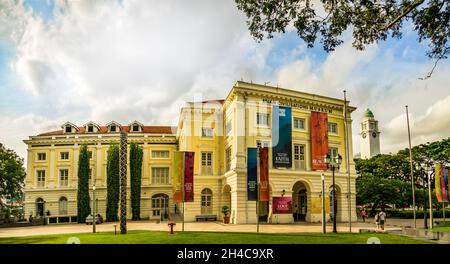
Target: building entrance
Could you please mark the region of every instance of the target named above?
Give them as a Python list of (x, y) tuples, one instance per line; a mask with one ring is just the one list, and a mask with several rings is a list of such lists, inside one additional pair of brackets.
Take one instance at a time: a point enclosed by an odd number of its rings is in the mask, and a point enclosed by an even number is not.
[(169, 214), (168, 203), (169, 199), (168, 195), (164, 194), (157, 194), (152, 197), (152, 216), (155, 217), (160, 217), (161, 221), (169, 218)]

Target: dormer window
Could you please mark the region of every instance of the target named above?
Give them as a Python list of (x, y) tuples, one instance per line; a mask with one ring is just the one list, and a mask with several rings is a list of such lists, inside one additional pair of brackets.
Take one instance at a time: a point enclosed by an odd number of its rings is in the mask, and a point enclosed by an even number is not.
[(64, 123), (61, 127), (62, 128), (64, 133), (77, 133), (75, 132), (79, 131), (78, 127), (73, 124), (69, 122)]
[(132, 132), (143, 132), (143, 125), (137, 121), (134, 121), (129, 124), (129, 131)]
[(135, 125), (132, 126), (132, 131), (135, 132), (139, 132), (139, 126), (135, 124)]
[(108, 132), (113, 133), (119, 132), (121, 129), (121, 125), (118, 123), (114, 121), (112, 121), (106, 125), (108, 130)]
[(72, 131), (72, 127), (70, 126), (66, 126), (65, 129), (66, 134), (67, 133), (71, 133)]
[(99, 133), (100, 129), (100, 126), (95, 123), (91, 121), (89, 122), (88, 123), (84, 125), (85, 129), (85, 133)]
[(90, 125), (88, 127), (88, 131), (86, 132), (93, 133), (94, 131), (94, 126)]
[(111, 125), (110, 128), (111, 133), (112, 132), (116, 132), (116, 126), (115, 125)]

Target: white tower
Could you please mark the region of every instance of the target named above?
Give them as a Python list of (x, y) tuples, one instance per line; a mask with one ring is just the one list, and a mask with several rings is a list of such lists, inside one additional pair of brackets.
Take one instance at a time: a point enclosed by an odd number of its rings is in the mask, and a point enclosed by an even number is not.
[(366, 159), (370, 158), (379, 154), (380, 154), (380, 133), (378, 129), (378, 121), (374, 119), (373, 113), (368, 109), (364, 112), (364, 116), (361, 122), (361, 131), (360, 135), (361, 143), (361, 158)]

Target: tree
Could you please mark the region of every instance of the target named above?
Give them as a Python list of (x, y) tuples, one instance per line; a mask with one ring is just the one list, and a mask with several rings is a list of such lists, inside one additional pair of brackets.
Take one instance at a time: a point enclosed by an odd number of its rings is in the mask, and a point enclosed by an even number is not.
[(91, 212), (90, 204), (89, 189), (89, 157), (87, 147), (84, 143), (80, 148), (78, 164), (78, 180), (77, 203), (77, 217), (78, 223), (84, 223), (86, 218)]
[(22, 188), (23, 188), (26, 175), (25, 170), (23, 166), (23, 159), (18, 156), (15, 151), (10, 149), (6, 149), (4, 145), (0, 143), (0, 197), (6, 196), (15, 197), (17, 198), (22, 197)]
[[(413, 23), (413, 30), (417, 32), (419, 42), (425, 41), (429, 43), (428, 58), (436, 59), (436, 63), (441, 59), (446, 59), (450, 49), (448, 44), (450, 28), (450, 3), (446, 0), (386, 0), (382, 1), (366, 0), (351, 0), (347, 1), (327, 0), (318, 1), (302, 0), (235, 0), (238, 8), (245, 13), (248, 19), (247, 23), (251, 34), (256, 40), (260, 41), (264, 38), (272, 38), (274, 33), (284, 33), (289, 25), (296, 29), (298, 36), (306, 42), (309, 47), (313, 47), (318, 36), (326, 52), (332, 51), (343, 42), (341, 35), (348, 29), (352, 29), (353, 45), (357, 50), (363, 50), (366, 45), (387, 39), (388, 35), (399, 40), (402, 36), (401, 28), (409, 22)], [(435, 65), (426, 78), (430, 77), (434, 69)]]
[(114, 144), (109, 147), (107, 154), (107, 196), (106, 217), (106, 221), (118, 221), (118, 213), (119, 195), (120, 197), (119, 188), (119, 148), (117, 144)]
[(132, 216), (132, 220), (140, 220), (140, 212), (141, 190), (142, 163), (143, 152), (142, 147), (135, 143), (131, 143), (130, 150), (130, 167), (131, 187), (130, 185), (131, 191), (131, 198)]

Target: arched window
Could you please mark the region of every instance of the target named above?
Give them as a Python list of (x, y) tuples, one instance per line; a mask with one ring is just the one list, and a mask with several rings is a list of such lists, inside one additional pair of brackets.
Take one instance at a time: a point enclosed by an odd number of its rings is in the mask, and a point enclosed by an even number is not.
[(41, 198), (37, 198), (36, 201), (36, 215), (41, 216), (45, 215), (44, 214), (44, 207), (45, 201)]
[(168, 218), (169, 214), (168, 205), (169, 199), (168, 195), (160, 193), (161, 194), (156, 194), (152, 196), (152, 211), (153, 217), (157, 217), (160, 216), (162, 220)]
[(202, 190), (201, 195), (201, 213), (204, 214), (211, 214), (212, 212), (212, 191), (208, 188), (206, 188)]
[(59, 214), (62, 215), (67, 215), (67, 198), (65, 197), (61, 197), (59, 200)]

